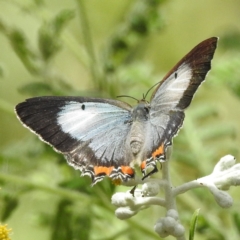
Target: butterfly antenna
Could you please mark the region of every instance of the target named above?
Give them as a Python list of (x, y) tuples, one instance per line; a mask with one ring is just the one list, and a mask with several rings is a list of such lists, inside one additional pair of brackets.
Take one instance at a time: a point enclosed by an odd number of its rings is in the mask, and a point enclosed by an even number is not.
[(150, 90), (149, 88), (145, 95), (143, 93), (143, 99), (145, 100), (149, 92), (157, 85), (162, 81), (160, 81), (158, 82), (151, 87), (150, 86)]
[(138, 103), (139, 101), (139, 100), (131, 96), (125, 95), (121, 95), (117, 96), (117, 98), (124, 97), (132, 98), (133, 99), (137, 101)]

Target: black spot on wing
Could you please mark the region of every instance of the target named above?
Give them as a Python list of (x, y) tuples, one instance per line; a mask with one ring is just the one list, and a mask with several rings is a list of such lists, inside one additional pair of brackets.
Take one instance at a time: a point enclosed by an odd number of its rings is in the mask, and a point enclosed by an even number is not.
[(177, 79), (178, 75), (176, 71), (174, 74), (174, 78)]
[(49, 98), (33, 98), (21, 103), (16, 106), (16, 112), (19, 118), (23, 124), (39, 136), (43, 140), (47, 143), (54, 147), (56, 150), (64, 153), (72, 150), (78, 144), (77, 140), (71, 137), (68, 133), (64, 133), (61, 129), (57, 122), (57, 115), (61, 108), (66, 104), (65, 101), (54, 101), (53, 98), (47, 99)]

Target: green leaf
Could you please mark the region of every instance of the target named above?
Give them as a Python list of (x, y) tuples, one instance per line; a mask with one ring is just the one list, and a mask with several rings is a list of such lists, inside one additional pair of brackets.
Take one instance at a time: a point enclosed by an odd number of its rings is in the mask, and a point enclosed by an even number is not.
[(240, 214), (236, 212), (236, 213), (233, 214), (233, 217), (234, 223), (240, 235)]
[(197, 209), (193, 214), (190, 224), (189, 236), (189, 240), (194, 240), (194, 236), (197, 225), (197, 222), (199, 214), (200, 209)]
[(57, 239), (59, 240), (74, 239), (82, 239), (87, 240), (89, 239), (91, 224), (91, 215), (89, 211), (83, 212), (80, 214), (77, 212), (73, 203), (74, 202), (64, 199), (62, 199), (59, 203), (57, 207), (57, 212), (53, 220), (53, 230), (51, 235), (51, 239), (53, 240)]
[(69, 22), (74, 16), (74, 12), (70, 10), (63, 10), (52, 20), (48, 22), (43, 24), (39, 30), (38, 37), (38, 43), (40, 51), (44, 60), (47, 61), (51, 59), (61, 48), (61, 42), (59, 36), (61, 32), (68, 21)]
[(34, 0), (34, 3), (37, 4), (35, 5), (39, 7), (44, 6), (44, 0)]
[(33, 50), (29, 47), (30, 45), (24, 33), (19, 29), (15, 27), (13, 28), (7, 26), (4, 22), (0, 20), (0, 31), (6, 36), (10, 43), (13, 49), (24, 65), (30, 73), (34, 74), (38, 74), (40, 70), (37, 61), (37, 56)]
[(33, 74), (39, 73), (37, 72), (39, 71), (38, 67), (35, 62), (36, 58), (36, 56), (34, 52), (29, 48), (29, 43), (25, 36), (23, 32), (22, 32), (18, 29), (15, 28), (8, 33), (8, 37), (15, 52), (21, 60), (27, 69)]
[(116, 71), (122, 65), (131, 63), (131, 61), (135, 60), (134, 56), (136, 56), (136, 48), (142, 44), (147, 36), (151, 33), (160, 31), (164, 26), (162, 17), (158, 9), (158, 8), (164, 1), (155, 0), (149, 1), (137, 1), (133, 5), (131, 10), (127, 13), (125, 19), (127, 20), (117, 27), (115, 32), (111, 37), (108, 42), (109, 43), (102, 53), (104, 60), (104, 69), (106, 74), (111, 74)]
[(0, 78), (3, 78), (5, 75), (5, 71), (2, 65), (0, 65)]
[(17, 208), (18, 204), (18, 199), (15, 197), (9, 196), (7, 195), (3, 197), (3, 205), (2, 209), (1, 220), (4, 221), (8, 219), (16, 208)]
[(40, 51), (42, 56), (45, 61), (49, 60), (54, 55), (61, 49), (61, 44), (60, 44), (57, 36), (55, 37), (54, 38), (55, 33), (51, 30), (51, 28), (46, 25), (44, 25), (40, 28), (39, 32), (38, 43)]
[(240, 32), (235, 30), (233, 31), (234, 30), (230, 31), (224, 34), (222, 38), (221, 39), (221, 47), (227, 50), (231, 50), (235, 51), (240, 50)]
[(74, 11), (65, 9), (65, 10), (62, 11), (58, 14), (57, 15), (53, 20), (51, 24), (52, 24), (53, 27), (56, 34), (60, 34), (66, 24), (75, 17), (75, 13)]

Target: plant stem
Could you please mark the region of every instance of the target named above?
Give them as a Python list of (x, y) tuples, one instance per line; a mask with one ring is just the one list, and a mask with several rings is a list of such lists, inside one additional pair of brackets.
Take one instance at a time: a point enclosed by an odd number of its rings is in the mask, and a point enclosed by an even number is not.
[[(176, 202), (176, 198), (175, 198), (173, 189), (170, 177), (169, 170), (169, 162), (170, 164), (169, 158), (168, 160), (162, 163), (162, 178), (165, 182), (164, 186), (165, 194), (166, 209), (168, 210), (173, 209), (177, 211)], [(177, 240), (185, 240), (185, 236), (183, 235), (179, 237), (176, 237)]]
[(80, 20), (85, 46), (87, 50), (89, 57), (89, 61), (90, 69), (93, 81), (96, 85), (98, 77), (97, 73), (98, 73), (97, 69), (97, 64), (95, 55), (94, 50), (91, 34), (89, 25), (87, 15), (84, 4), (84, 0), (76, 0), (77, 2), (80, 15)]
[(173, 190), (173, 194), (175, 197), (180, 194), (184, 193), (189, 190), (195, 188), (203, 187), (202, 184), (201, 186), (197, 180), (193, 180), (193, 181), (185, 183), (179, 186), (174, 189)]
[(168, 210), (172, 209), (177, 210), (176, 208), (176, 204), (175, 197), (174, 198), (173, 193), (171, 181), (169, 171), (169, 160), (168, 160), (162, 163), (162, 179), (165, 180), (164, 188), (165, 192), (166, 208)]

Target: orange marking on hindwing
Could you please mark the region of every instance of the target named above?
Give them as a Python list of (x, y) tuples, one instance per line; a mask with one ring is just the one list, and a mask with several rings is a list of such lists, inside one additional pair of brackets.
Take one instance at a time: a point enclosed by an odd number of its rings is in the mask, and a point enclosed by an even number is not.
[(95, 175), (106, 174), (108, 177), (112, 171), (114, 167), (113, 166), (111, 167), (97, 166), (96, 167), (95, 165), (94, 170)]
[(155, 158), (163, 154), (164, 154), (164, 144), (160, 145), (160, 146), (157, 150), (152, 153), (152, 157)]
[(134, 171), (131, 167), (127, 166), (121, 166), (121, 169), (122, 173), (127, 174), (133, 176), (134, 175)]

